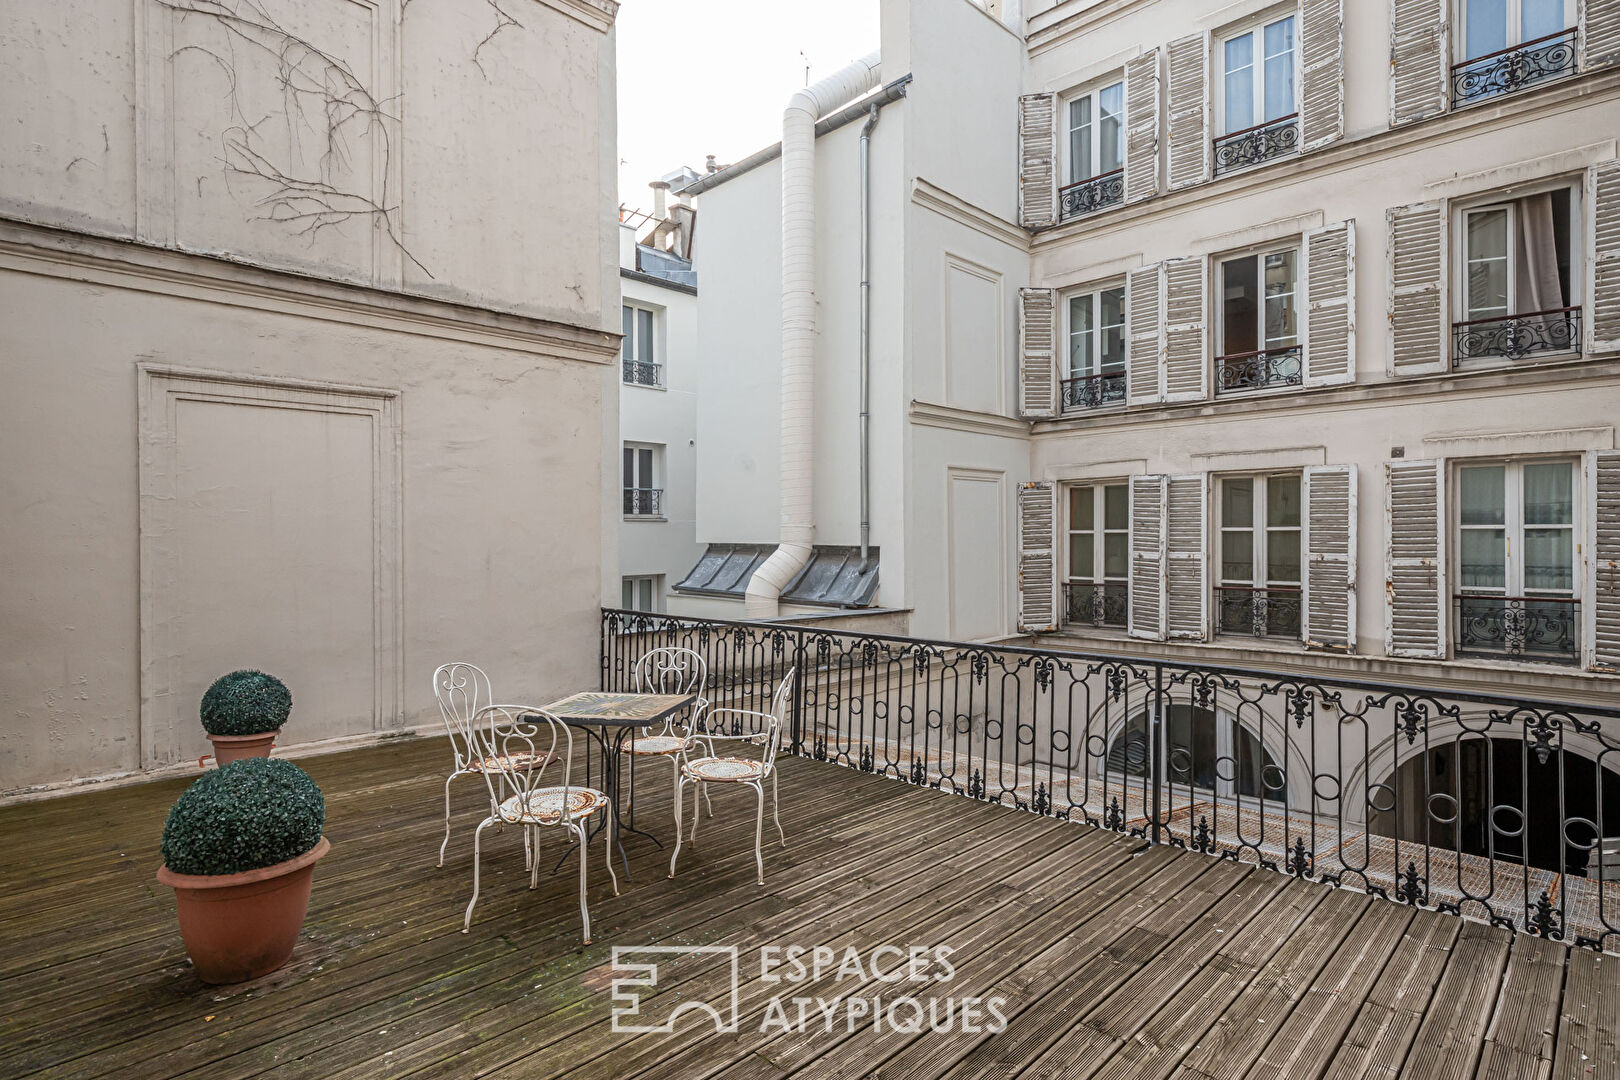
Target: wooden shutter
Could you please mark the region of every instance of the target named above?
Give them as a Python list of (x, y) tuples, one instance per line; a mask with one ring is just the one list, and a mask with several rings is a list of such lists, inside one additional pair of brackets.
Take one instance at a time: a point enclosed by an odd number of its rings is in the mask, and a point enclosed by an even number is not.
[(1302, 0), (1300, 13), (1301, 89), (1300, 101), (1302, 149), (1308, 152), (1343, 138), (1344, 130), (1343, 0)]
[(1166, 484), (1165, 625), (1167, 637), (1202, 640), (1206, 637), (1208, 590), (1206, 578), (1207, 558), (1208, 474), (1169, 476)]
[(1159, 156), (1160, 96), (1159, 51), (1156, 47), (1125, 64), (1125, 118), (1126, 122), (1125, 193), (1127, 203), (1137, 202), (1157, 195), (1159, 188)]
[(1585, 0), (1581, 5), (1580, 25), (1578, 41), (1582, 51), (1582, 70), (1592, 70), (1620, 63), (1620, 0)]
[(1165, 293), (1164, 317), (1163, 396), (1164, 401), (1202, 400), (1208, 396), (1208, 376), (1210, 363), (1206, 355), (1205, 332), (1206, 291), (1205, 286), (1205, 256), (1168, 260), (1164, 265)]
[(1168, 84), (1167, 88), (1169, 187), (1171, 191), (1207, 181), (1210, 175), (1210, 140), (1207, 119), (1209, 92), (1209, 36), (1199, 33), (1173, 41), (1167, 46)]
[(1444, 658), (1447, 650), (1447, 597), (1445, 591), (1445, 529), (1443, 460), (1399, 460), (1386, 462), (1385, 518), (1386, 522), (1386, 654), (1397, 657)]
[(1127, 398), (1130, 405), (1152, 404), (1161, 401), (1163, 396), (1161, 381), (1163, 342), (1163, 326), (1161, 316), (1163, 308), (1163, 267), (1161, 263), (1130, 271), (1127, 276), (1128, 350), (1127, 376), (1128, 388)]
[(1449, 330), (1446, 302), (1446, 282), (1448, 266), (1448, 233), (1445, 203), (1420, 203), (1387, 211), (1389, 254), (1388, 363), (1391, 376), (1427, 374), (1448, 370)]
[(1620, 160), (1612, 160), (1592, 166), (1588, 171), (1585, 195), (1588, 216), (1589, 262), (1592, 268), (1591, 302), (1585, 318), (1586, 356), (1620, 349)]
[(1585, 621), (1591, 646), (1588, 650), (1588, 667), (1597, 671), (1620, 672), (1620, 451), (1601, 451), (1593, 454), (1588, 465), (1589, 483), (1587, 500), (1592, 524), (1589, 537), (1588, 588), (1590, 615)]
[(1020, 543), (1018, 582), (1020, 597), (1019, 630), (1026, 633), (1042, 633), (1056, 631), (1058, 622), (1057, 584), (1056, 578), (1057, 506), (1055, 487), (1051, 482), (1040, 481), (1021, 484), (1018, 495), (1018, 523)]
[(1020, 339), (1019, 390), (1020, 415), (1027, 418), (1050, 418), (1057, 414), (1057, 381), (1055, 359), (1055, 307), (1053, 290), (1046, 288), (1020, 288), (1019, 293), (1020, 306), (1019, 317)]
[(1449, 79), (1447, 69), (1447, 0), (1391, 0), (1390, 123), (1395, 126), (1437, 115), (1445, 111), (1448, 105)]
[(1356, 374), (1355, 323), (1355, 265), (1354, 222), (1344, 221), (1307, 233), (1304, 239), (1306, 303), (1304, 364), (1304, 382), (1308, 387), (1353, 382)]
[(1165, 583), (1167, 477), (1162, 475), (1133, 476), (1130, 483), (1130, 564), (1128, 618), (1130, 636), (1155, 640), (1165, 640)]
[(1354, 652), (1356, 639), (1357, 513), (1357, 471), (1355, 465), (1310, 467), (1304, 471), (1305, 506), (1303, 548), (1306, 557), (1303, 572), (1303, 635), (1306, 646)]
[(1055, 219), (1057, 162), (1056, 143), (1056, 96), (1052, 93), (1021, 95), (1019, 118), (1019, 222), (1024, 228), (1034, 230), (1052, 225)]

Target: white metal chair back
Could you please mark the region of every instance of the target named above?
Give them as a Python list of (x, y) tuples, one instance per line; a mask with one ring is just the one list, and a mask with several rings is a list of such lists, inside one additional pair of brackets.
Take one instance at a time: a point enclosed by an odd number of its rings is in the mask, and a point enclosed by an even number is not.
[[(488, 705), (477, 712), (470, 726), (473, 742), (482, 760), (488, 763), (482, 773), (488, 785), (492, 803), (492, 815), (510, 824), (557, 824), (567, 820), (566, 815), (555, 822), (530, 820), (522, 812), (532, 794), (543, 787), (561, 787), (563, 793), (559, 806), (572, 806), (570, 779), (572, 759), (572, 731), (565, 723), (540, 708), (514, 705)], [(560, 761), (561, 785), (555, 774), (545, 779), (552, 763)], [(541, 761), (538, 768), (520, 767), (524, 761)]]
[(771, 770), (780, 745), (782, 728), (788, 721), (796, 675), (796, 668), (790, 668), (783, 677), (774, 694), (767, 716), (768, 731), (762, 755), (762, 761), (767, 772)]
[(472, 728), (475, 718), (481, 710), (494, 703), (489, 679), (483, 670), (467, 662), (454, 662), (438, 667), (433, 676), (434, 691), (455, 756), (457, 772), (471, 771), (472, 765), (484, 756), (475, 746)]
[[(703, 696), (707, 679), (706, 662), (697, 651), (682, 647), (659, 647), (651, 650), (638, 659), (633, 671), (633, 690), (639, 693), (670, 695), (696, 694), (699, 699), (687, 713), (686, 729), (677, 731), (675, 716), (666, 718), (658, 734), (669, 735), (689, 734), (697, 719), (709, 704)], [(644, 728), (643, 734), (651, 734)]]

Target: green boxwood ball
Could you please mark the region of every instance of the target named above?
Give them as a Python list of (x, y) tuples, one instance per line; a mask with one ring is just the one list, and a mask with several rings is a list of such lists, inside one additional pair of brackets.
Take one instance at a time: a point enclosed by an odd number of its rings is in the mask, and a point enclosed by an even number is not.
[(223, 875), (261, 868), (300, 856), (318, 844), (324, 828), (324, 798), (318, 786), (301, 768), (284, 759), (246, 758), (204, 774), (181, 795), (169, 813), (163, 832), (162, 853), (165, 865), (175, 873), (193, 875)]
[(287, 722), (292, 703), (290, 691), (278, 678), (258, 671), (240, 670), (223, 676), (214, 682), (204, 694), (200, 706), (200, 719), (205, 730), (209, 735), (232, 736), (256, 735), (276, 730)]

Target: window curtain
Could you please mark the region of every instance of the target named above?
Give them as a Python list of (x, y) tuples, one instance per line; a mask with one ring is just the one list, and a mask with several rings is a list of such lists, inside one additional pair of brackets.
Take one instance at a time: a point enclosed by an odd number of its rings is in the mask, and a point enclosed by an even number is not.
[[(1522, 198), (1518, 203), (1519, 235), (1517, 276), (1518, 290), (1516, 314), (1556, 310), (1568, 306), (1568, 299), (1564, 294), (1560, 272), (1552, 192), (1546, 192)], [(1528, 321), (1545, 327), (1551, 320), (1545, 317), (1539, 317)]]

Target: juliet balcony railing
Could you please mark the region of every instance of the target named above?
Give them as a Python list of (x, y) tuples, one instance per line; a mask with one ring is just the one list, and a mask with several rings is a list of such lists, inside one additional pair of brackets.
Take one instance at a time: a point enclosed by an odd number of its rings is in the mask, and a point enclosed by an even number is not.
[(1454, 596), (1456, 650), (1459, 655), (1485, 658), (1530, 660), (1546, 663), (1577, 664), (1581, 656), (1581, 618), (1579, 601), (1571, 598), (1547, 597), (1515, 597), (1498, 595), (1458, 594)]
[(1302, 592), (1299, 586), (1275, 586), (1265, 587), (1223, 585), (1215, 587), (1216, 629), (1218, 634), (1299, 640), (1301, 634), (1301, 614)]
[(1059, 220), (1066, 220), (1086, 215), (1107, 207), (1121, 203), (1124, 198), (1124, 169), (1117, 169), (1111, 172), (1064, 186), (1059, 191)]
[(623, 490), (624, 516), (662, 517), (662, 503), (663, 489), (649, 488), (625, 488)]
[(622, 360), (622, 381), (626, 384), (654, 387), (662, 386), (662, 365), (654, 362), (627, 360)]
[(1516, 361), (1541, 354), (1569, 352), (1579, 354), (1581, 347), (1581, 310), (1579, 306), (1553, 309), (1519, 315), (1456, 322), (1452, 327), (1452, 357), (1454, 366), (1481, 359), (1506, 359)]
[(1064, 584), (1065, 610), (1064, 625), (1123, 628), (1127, 625), (1128, 607), (1128, 583), (1123, 581), (1110, 582), (1068, 582)]
[(1279, 387), (1301, 385), (1303, 380), (1302, 350), (1298, 345), (1216, 357), (1217, 391), (1229, 393)]
[(1578, 67), (1577, 28), (1572, 27), (1563, 31), (1532, 40), (1453, 65), (1451, 75), (1453, 109), (1500, 95), (1510, 93), (1575, 73)]
[(1299, 132), (1298, 113), (1293, 113), (1286, 116), (1215, 138), (1213, 142), (1213, 165), (1216, 176), (1296, 153), (1299, 147)]
[(1123, 403), (1126, 398), (1126, 375), (1124, 371), (1066, 378), (1062, 382), (1062, 408), (1065, 412), (1097, 408), (1102, 406)]

